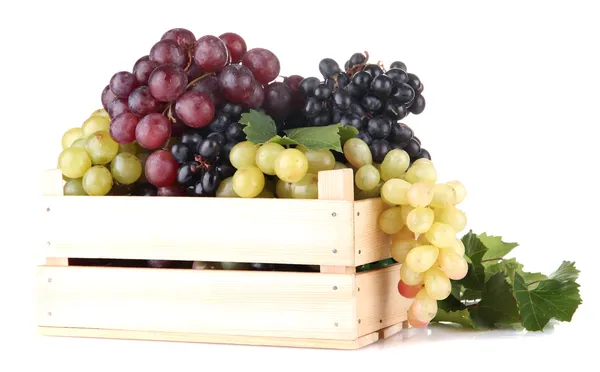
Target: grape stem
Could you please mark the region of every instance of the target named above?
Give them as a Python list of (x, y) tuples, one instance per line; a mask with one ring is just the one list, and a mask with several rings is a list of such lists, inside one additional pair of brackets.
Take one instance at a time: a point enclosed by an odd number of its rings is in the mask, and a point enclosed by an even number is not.
[(192, 169), (193, 172), (197, 171), (196, 170), (196, 169), (201, 168), (207, 169), (211, 167), (211, 164), (210, 164), (204, 159), (200, 155), (196, 155), (194, 158), (194, 159), (198, 164), (199, 162), (199, 166)]
[(186, 67), (184, 68), (184, 72), (188, 72), (192, 65), (193, 61), (192, 51), (193, 47), (189, 47), (187, 51), (188, 51), (188, 63)]
[(504, 259), (501, 257), (497, 258), (492, 258), (479, 261), (482, 262), (480, 263), (494, 261), (498, 261)]
[(201, 80), (205, 78), (206, 77), (213, 75), (214, 77), (215, 73), (213, 72), (205, 74), (204, 74), (188, 83), (187, 87), (186, 85), (186, 90), (188, 89), (196, 83)]

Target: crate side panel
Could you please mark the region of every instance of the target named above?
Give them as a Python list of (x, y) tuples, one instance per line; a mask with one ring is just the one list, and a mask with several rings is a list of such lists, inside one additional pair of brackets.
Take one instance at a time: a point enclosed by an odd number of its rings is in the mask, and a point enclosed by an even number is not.
[(413, 300), (402, 297), (397, 290), (397, 285), (400, 278), (400, 264), (395, 264), (382, 269), (360, 273), (356, 274), (357, 296), (357, 314), (360, 321), (358, 325), (358, 330), (360, 336), (400, 323), (407, 319), (407, 312)]
[(382, 212), (389, 207), (379, 198), (372, 198), (354, 202), (355, 236), (355, 262), (357, 266), (385, 259), (390, 257), (391, 237), (379, 229), (378, 224), (378, 219)]
[(356, 305), (354, 294), (354, 276), (337, 274), (200, 270), (75, 267), (46, 267), (39, 268), (37, 278), (38, 326), (55, 327), (110, 329), (161, 332), (178, 332), (225, 335), (313, 338), (352, 340), (357, 338)]
[[(59, 197), (45, 196), (41, 207), (44, 217), (42, 221), (44, 253), (48, 257), (150, 259), (310, 264), (315, 265), (354, 265), (352, 202), (339, 201), (262, 199), (166, 197), (107, 196), (103, 197)], [(89, 230), (89, 220), (96, 217), (107, 219), (104, 229)]]

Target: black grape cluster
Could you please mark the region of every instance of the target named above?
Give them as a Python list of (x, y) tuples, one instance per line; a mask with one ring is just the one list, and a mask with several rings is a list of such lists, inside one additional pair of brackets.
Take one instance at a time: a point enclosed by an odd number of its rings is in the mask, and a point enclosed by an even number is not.
[[(379, 65), (368, 63), (368, 54), (354, 53), (346, 63), (343, 72), (335, 60), (327, 57), (319, 62), (319, 69), (324, 79), (308, 77), (299, 82), (298, 89), (305, 98), (300, 117), (294, 116), (288, 117), (285, 127), (322, 126), (340, 123), (345, 126), (354, 126), (359, 132), (357, 136), (366, 142), (370, 147), (374, 161), (380, 164), (391, 149), (404, 149), (410, 156), (412, 161), (421, 158), (430, 158), (429, 152), (421, 146), (421, 142), (414, 134), (411, 128), (399, 122), (410, 114), (419, 115), (425, 110), (425, 99), (422, 94), (423, 85), (417, 75), (408, 72), (405, 64), (399, 61), (393, 62), (387, 71)], [(342, 154), (336, 153), (337, 161), (345, 161)]]

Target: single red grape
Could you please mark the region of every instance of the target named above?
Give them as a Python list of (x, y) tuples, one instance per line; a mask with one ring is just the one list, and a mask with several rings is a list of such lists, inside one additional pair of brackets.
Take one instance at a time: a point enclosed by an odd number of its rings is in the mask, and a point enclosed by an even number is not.
[(194, 56), (194, 60), (201, 69), (206, 72), (217, 72), (222, 70), (227, 64), (229, 55), (227, 47), (222, 40), (215, 36), (211, 35), (201, 36), (195, 43), (194, 46), (195, 51)]
[(108, 108), (108, 113), (111, 119), (113, 119), (125, 112), (130, 112), (127, 99), (115, 98), (110, 104)]
[(135, 139), (140, 146), (147, 149), (156, 149), (162, 146), (168, 139), (171, 133), (171, 125), (168, 119), (164, 115), (157, 113), (153, 113), (145, 116), (141, 119), (136, 127), (135, 135)]
[(263, 84), (267, 84), (275, 79), (279, 75), (280, 69), (280, 60), (270, 51), (263, 48), (254, 48), (245, 53), (242, 59), (242, 64), (251, 70), (256, 80)]
[(247, 67), (240, 65), (234, 65), (227, 65), (219, 75), (219, 87), (225, 99), (235, 103), (240, 103), (249, 99), (253, 92), (254, 88), (254, 79), (251, 71)]
[(408, 285), (401, 280), (398, 283), (398, 290), (401, 295), (406, 298), (414, 298), (418, 292), (422, 289), (422, 285), (421, 284), (415, 285), (412, 286)]
[(111, 79), (109, 85), (112, 92), (119, 98), (127, 98), (129, 95), (139, 84), (136, 78), (132, 73), (126, 71), (122, 71), (114, 74)]
[(149, 56), (150, 60), (154, 62), (158, 65), (167, 64), (174, 64), (182, 68), (186, 67), (188, 63), (188, 55), (186, 50), (178, 45), (176, 41), (167, 39), (158, 42), (152, 47)]
[(133, 142), (136, 138), (136, 128), (139, 121), (139, 117), (130, 112), (126, 112), (118, 116), (113, 119), (110, 124), (109, 131), (110, 135), (115, 142), (122, 144), (128, 144)]
[(231, 57), (231, 63), (239, 63), (242, 59), (247, 50), (247, 46), (243, 38), (239, 35), (235, 33), (229, 32), (221, 35), (219, 37), (225, 44), (228, 50)]
[(177, 176), (177, 172), (179, 165), (168, 150), (158, 150), (149, 155), (148, 159), (146, 160), (144, 172), (149, 183), (156, 187), (165, 187), (170, 186), (175, 183)]
[(263, 105), (266, 113), (276, 119), (283, 119), (288, 116), (291, 108), (292, 98), (292, 90), (287, 85), (282, 82), (273, 82), (266, 87), (264, 94), (265, 97)]
[(148, 87), (153, 97), (162, 102), (168, 102), (176, 100), (179, 96), (185, 92), (188, 81), (187, 76), (183, 69), (173, 64), (166, 64), (158, 67), (151, 73), (148, 83)]
[(299, 86), (300, 82), (304, 79), (302, 76), (298, 75), (291, 75), (284, 78), (283, 83), (287, 85), (293, 92), (298, 92), (299, 90)]
[(244, 107), (247, 109), (254, 109), (259, 108), (262, 106), (265, 99), (265, 93), (261, 84), (255, 81), (253, 85), (254, 85), (252, 93), (249, 99), (244, 102)]
[(146, 55), (137, 60), (133, 68), (133, 73), (140, 85), (147, 85), (149, 77), (152, 72), (158, 66), (155, 62), (151, 61), (148, 55)]
[(206, 126), (213, 120), (215, 112), (215, 107), (211, 98), (208, 94), (195, 91), (188, 91), (178, 98), (175, 105), (175, 111), (178, 118), (190, 127), (195, 128), (201, 128)]
[(151, 94), (147, 86), (140, 86), (133, 91), (130, 95), (128, 99), (128, 106), (130, 111), (140, 117), (142, 117), (148, 114), (153, 113), (160, 111), (161, 107), (161, 103), (154, 98)]
[(216, 106), (220, 106), (223, 100), (222, 94), (219, 90), (219, 79), (215, 76), (206, 76), (192, 85), (189, 90), (203, 93), (207, 93), (212, 99), (215, 105)]
[(101, 99), (102, 104), (104, 109), (108, 111), (108, 107), (109, 107), (113, 100), (117, 98), (115, 94), (110, 90), (110, 86), (108, 84), (103, 90), (102, 92)]
[(182, 28), (175, 28), (170, 30), (169, 30), (162, 35), (161, 40), (166, 40), (168, 39), (176, 41), (178, 45), (186, 49), (190, 48), (195, 42), (196, 38), (194, 34), (189, 30)]

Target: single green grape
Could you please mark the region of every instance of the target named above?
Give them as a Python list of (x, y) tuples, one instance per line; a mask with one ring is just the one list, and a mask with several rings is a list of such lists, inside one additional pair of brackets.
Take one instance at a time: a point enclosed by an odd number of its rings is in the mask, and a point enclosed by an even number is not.
[(110, 117), (108, 113), (105, 109), (101, 108), (103, 109), (98, 109), (93, 112), (90, 116), (99, 116), (104, 117), (110, 120)]
[(289, 148), (282, 151), (276, 156), (274, 167), (275, 172), (278, 178), (284, 181), (294, 183), (299, 181), (308, 173), (308, 161), (304, 153), (297, 149)]
[(239, 198), (239, 197), (235, 192), (233, 188), (233, 176), (227, 178), (220, 182), (219, 187), (218, 186), (216, 193), (216, 197), (235, 198)]
[(456, 193), (454, 188), (450, 185), (441, 183), (433, 185), (432, 190), (433, 195), (432, 199), (430, 203), (431, 207), (436, 208), (441, 208), (449, 206), (455, 205), (456, 197)]
[(318, 199), (318, 176), (313, 173), (307, 173), (301, 180), (297, 182), (292, 184), (291, 189), (292, 198), (297, 199)]
[(101, 165), (95, 165), (86, 171), (83, 176), (82, 183), (84, 189), (88, 195), (93, 196), (103, 196), (109, 193), (113, 185), (113, 178), (111, 173), (105, 166)]
[(63, 194), (66, 196), (86, 196), (87, 194), (83, 187), (82, 182), (82, 178), (77, 178), (79, 179), (72, 179), (66, 182), (64, 186), (63, 187)]
[(350, 164), (354, 167), (358, 169), (364, 165), (371, 165), (373, 162), (372, 155), (368, 145), (362, 139), (354, 137), (346, 141), (343, 147), (343, 152), (346, 158)]
[(258, 146), (249, 141), (242, 141), (233, 146), (231, 150), (229, 155), (229, 159), (232, 165), (238, 170), (243, 168), (247, 166), (256, 166), (256, 155)]
[(264, 188), (265, 182), (265, 176), (259, 168), (255, 166), (249, 165), (237, 170), (233, 177), (233, 188), (236, 194), (243, 198), (253, 198), (260, 194)]
[[(427, 207), (419, 207), (411, 210), (407, 215), (405, 224), (413, 233), (418, 234), (422, 234), (427, 232), (430, 228), (434, 222), (434, 211)], [(427, 238), (430, 240), (428, 234)]]
[(379, 184), (380, 180), (380, 175), (378, 170), (372, 165), (368, 164), (359, 168), (356, 173), (355, 178), (355, 183), (357, 187), (361, 190), (368, 191), (374, 189)]
[(128, 185), (135, 183), (141, 176), (142, 172), (142, 168), (140, 160), (134, 155), (127, 152), (117, 154), (117, 155), (110, 164), (111, 172), (114, 179), (121, 184)]
[(76, 147), (80, 148), (85, 149), (87, 144), (87, 138), (81, 138), (76, 140), (71, 144), (70, 148), (71, 147)]
[(106, 165), (112, 161), (118, 153), (119, 149), (119, 144), (113, 140), (108, 131), (97, 131), (87, 139), (86, 149), (94, 165)]
[(451, 248), (455, 243), (457, 233), (452, 226), (442, 223), (438, 222), (434, 222), (429, 229), (425, 233), (427, 240), (433, 245), (440, 248)]
[(271, 142), (262, 145), (256, 150), (255, 161), (256, 165), (264, 174), (271, 175), (275, 175), (274, 165), (276, 157), (282, 151), (286, 149), (280, 144)]
[(422, 162), (424, 163), (414, 164), (406, 171), (405, 180), (411, 183), (423, 182), (427, 182), (432, 184), (436, 183), (438, 176), (437, 171), (433, 165), (428, 163)]
[(62, 151), (58, 159), (58, 167), (63, 175), (71, 179), (81, 178), (84, 174), (92, 165), (92, 161), (86, 150), (78, 147), (71, 147)]
[(378, 219), (378, 225), (381, 230), (388, 235), (392, 235), (398, 233), (404, 226), (404, 222), (402, 216), (401, 207), (394, 207), (387, 209), (381, 213)]
[(334, 170), (336, 161), (332, 152), (328, 150), (309, 150), (303, 151), (306, 147), (302, 147), (301, 151), (303, 152), (307, 159), (308, 163), (308, 168), (307, 173), (318, 174), (319, 171)]
[(466, 226), (467, 222), (467, 218), (464, 212), (454, 206), (449, 206), (442, 208), (435, 208), (435, 222), (440, 222), (451, 226), (457, 233), (462, 231)]
[(381, 196), (392, 205), (404, 205), (408, 204), (408, 198), (407, 194), (409, 189), (411, 188), (411, 184), (405, 180), (393, 178), (385, 182), (382, 187), (381, 192)]
[(276, 185), (276, 189), (275, 193), (278, 198), (286, 199), (287, 198), (292, 198), (292, 189), (293, 183), (284, 181), (279, 179)]
[(73, 143), (74, 142), (79, 139), (83, 137), (83, 133), (81, 128), (71, 128), (64, 133), (61, 141), (62, 147), (63, 150), (69, 148)]
[(381, 178), (385, 181), (395, 178), (401, 179), (406, 171), (409, 167), (410, 163), (410, 157), (407, 152), (401, 149), (393, 149), (386, 155), (381, 165), (380, 174), (381, 172)]
[(102, 116), (95, 115), (90, 117), (86, 120), (85, 120), (82, 126), (83, 137), (88, 137), (98, 131), (104, 131), (109, 132), (110, 124), (110, 119), (106, 117)]

